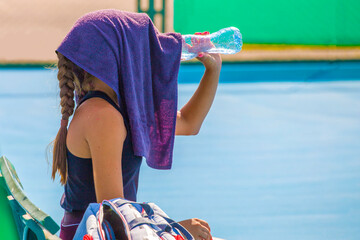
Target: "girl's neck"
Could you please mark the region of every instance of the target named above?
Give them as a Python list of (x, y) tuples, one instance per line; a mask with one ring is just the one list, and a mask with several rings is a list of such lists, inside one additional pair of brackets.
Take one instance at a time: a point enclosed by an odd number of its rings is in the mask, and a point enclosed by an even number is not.
[(102, 81), (97, 78), (95, 78), (95, 80), (93, 82), (93, 91), (101, 91), (105, 93), (117, 104), (118, 104), (118, 101), (117, 96), (114, 90)]

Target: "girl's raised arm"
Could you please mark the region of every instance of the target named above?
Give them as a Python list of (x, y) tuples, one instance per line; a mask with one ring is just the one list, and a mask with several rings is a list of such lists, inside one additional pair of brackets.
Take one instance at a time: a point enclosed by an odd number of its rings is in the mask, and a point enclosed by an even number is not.
[(202, 124), (205, 118), (209, 111), (215, 96), (218, 84), (219, 78), (222, 62), (220, 54), (200, 53), (197, 59), (203, 63), (206, 69), (204, 74), (197, 89), (191, 98), (181, 109), (177, 114), (176, 127), (175, 131), (175, 135), (196, 135), (200, 130)]

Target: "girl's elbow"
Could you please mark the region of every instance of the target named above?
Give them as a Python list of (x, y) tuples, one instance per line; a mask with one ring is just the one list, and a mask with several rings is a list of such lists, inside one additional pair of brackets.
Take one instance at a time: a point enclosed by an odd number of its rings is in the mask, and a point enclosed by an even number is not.
[(198, 128), (189, 128), (187, 129), (180, 134), (180, 135), (189, 136), (197, 135), (198, 134), (200, 129)]
[(184, 129), (183, 133), (185, 133), (182, 135), (197, 135), (199, 133), (201, 126), (201, 124), (196, 123), (193, 121), (185, 121), (186, 124), (182, 125), (184, 126), (183, 131)]
[(200, 131), (200, 127), (195, 127), (197, 128), (192, 128), (189, 135), (198, 135), (198, 134)]

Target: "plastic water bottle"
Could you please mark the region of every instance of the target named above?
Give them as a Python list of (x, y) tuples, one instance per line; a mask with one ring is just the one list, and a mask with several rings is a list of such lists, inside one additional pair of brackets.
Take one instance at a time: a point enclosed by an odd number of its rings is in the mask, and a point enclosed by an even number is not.
[(228, 54), (234, 54), (238, 52), (242, 49), (243, 42), (242, 41), (242, 36), (238, 28), (233, 27), (229, 27), (220, 30), (214, 33), (206, 35), (191, 35), (193, 34), (186, 35), (182, 35), (183, 40), (182, 42), (182, 46), (181, 61), (189, 60), (197, 56), (199, 52), (215, 53)]

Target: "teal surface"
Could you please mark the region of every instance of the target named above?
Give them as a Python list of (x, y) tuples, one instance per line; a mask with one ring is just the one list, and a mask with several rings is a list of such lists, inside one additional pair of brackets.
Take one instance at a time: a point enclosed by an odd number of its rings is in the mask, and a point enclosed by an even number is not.
[[(167, 171), (153, 170), (144, 164), (141, 169), (138, 201), (155, 201), (173, 218), (178, 220), (195, 217), (207, 220), (211, 226), (213, 235), (230, 240), (246, 239), (293, 240), (300, 239), (315, 240), (360, 239), (360, 108), (360, 66), (357, 61), (344, 63), (238, 64), (224, 65), (216, 98), (199, 134), (195, 136), (177, 136), (175, 142), (173, 170)], [(56, 72), (42, 69), (0, 69), (0, 155), (6, 155), (15, 166), (29, 198), (59, 223), (63, 212), (59, 205), (62, 189), (58, 183), (51, 183), (50, 170), (45, 158), (45, 147), (56, 135), (60, 121), (60, 113)], [(180, 67), (179, 103), (180, 107), (191, 97), (202, 74), (203, 66), (184, 65)]]

